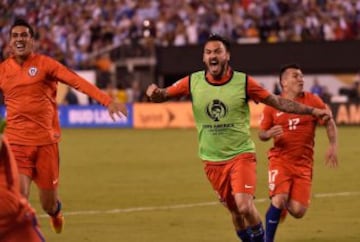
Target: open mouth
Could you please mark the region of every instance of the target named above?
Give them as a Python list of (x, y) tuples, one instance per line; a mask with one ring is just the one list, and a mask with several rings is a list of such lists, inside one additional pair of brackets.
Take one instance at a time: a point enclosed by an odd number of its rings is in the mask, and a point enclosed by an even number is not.
[(17, 42), (15, 46), (17, 51), (24, 51), (26, 46), (25, 47), (25, 43), (23, 43)]
[(217, 73), (218, 72), (220, 68), (220, 64), (218, 60), (216, 59), (211, 60), (209, 62), (209, 66), (210, 72), (215, 73)]

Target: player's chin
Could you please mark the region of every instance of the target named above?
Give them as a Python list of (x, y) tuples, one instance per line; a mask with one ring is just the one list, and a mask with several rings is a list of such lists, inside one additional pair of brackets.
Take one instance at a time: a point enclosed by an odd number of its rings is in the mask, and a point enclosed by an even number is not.
[(218, 66), (209, 66), (208, 69), (209, 73), (213, 76), (219, 76), (221, 73), (221, 68)]
[(15, 50), (14, 53), (16, 56), (24, 57), (28, 55), (30, 53), (28, 51), (22, 50)]

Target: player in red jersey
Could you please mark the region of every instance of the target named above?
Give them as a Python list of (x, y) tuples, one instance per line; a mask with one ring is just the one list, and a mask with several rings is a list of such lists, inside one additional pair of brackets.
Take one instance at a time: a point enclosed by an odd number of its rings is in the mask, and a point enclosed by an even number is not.
[(63, 226), (63, 219), (60, 200), (58, 195), (59, 173), (59, 158), (58, 143), (60, 139), (60, 128), (56, 101), (57, 85), (59, 81), (75, 88), (91, 97), (107, 108), (111, 117), (127, 115), (126, 106), (115, 101), (96, 87), (60, 63), (49, 57), (33, 52), (34, 38), (34, 32), (31, 26), (24, 20), (18, 20), (10, 27), (10, 40), (11, 56), (0, 64), (0, 88), (3, 93), (7, 112), (7, 126), (5, 131), (19, 168), (21, 192), (25, 197), (29, 196), (31, 182), (34, 181), (38, 186), (40, 193), (40, 199), (42, 207), (51, 217), (51, 224), (56, 233), (60, 233)]
[[(313, 161), (315, 129), (318, 123), (325, 124), (330, 145), (329, 146), (326, 155), (326, 165), (333, 167), (338, 166), (337, 151), (337, 132), (336, 125), (333, 119), (330, 119), (325, 122), (311, 115), (302, 115), (286, 113), (269, 106), (266, 106), (263, 111), (263, 116), (260, 125), (259, 137), (263, 142), (273, 138), (275, 144), (268, 153), (269, 163), (268, 171), (269, 179), (269, 192), (271, 199), (271, 203), (266, 215), (266, 241), (270, 242), (274, 241), (275, 233), (282, 215), (286, 215), (287, 210), (294, 218), (302, 218), (306, 212), (310, 202), (313, 167)], [(303, 91), (304, 80), (303, 79), (303, 74), (299, 66), (295, 64), (290, 64), (283, 67), (280, 72), (280, 84), (282, 88), (281, 97), (289, 99), (307, 105), (322, 109), (327, 107), (323, 101), (317, 96), (308, 92)]]
[(35, 212), (25, 198), (20, 194), (19, 176), (16, 161), (11, 151), (7, 140), (2, 133), (0, 135), (0, 241), (9, 242), (18, 242), (22, 241), (33, 242), (40, 242), (45, 241), (40, 231), (35, 214)]
[(219, 200), (225, 205), (231, 214), (236, 233), (240, 240), (244, 242), (264, 242), (264, 231), (261, 219), (254, 203), (254, 196), (256, 188), (256, 164), (255, 147), (250, 135), (249, 111), (248, 100), (250, 99), (270, 105), (287, 112), (312, 115), (326, 119), (330, 118), (331, 114), (329, 110), (310, 107), (271, 94), (249, 75), (232, 69), (229, 64), (230, 56), (230, 43), (220, 36), (212, 34), (205, 43), (203, 51), (203, 61), (207, 69), (195, 72), (181, 79), (171, 86), (166, 88), (160, 88), (152, 83), (147, 89), (147, 94), (152, 102), (164, 102), (174, 97), (191, 96), (193, 112), (198, 133), (199, 155), (203, 162), (206, 175), (213, 188), (219, 196)]

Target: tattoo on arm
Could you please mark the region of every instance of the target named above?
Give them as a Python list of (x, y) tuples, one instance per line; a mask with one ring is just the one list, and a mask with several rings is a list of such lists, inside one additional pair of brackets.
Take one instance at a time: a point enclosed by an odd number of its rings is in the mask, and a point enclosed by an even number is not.
[(264, 103), (277, 109), (281, 111), (289, 113), (306, 114), (312, 114), (314, 108), (298, 103), (294, 101), (277, 96), (273, 95), (271, 95), (262, 101)]
[(151, 97), (151, 100), (154, 102), (159, 103), (167, 101), (169, 99), (166, 89), (158, 89), (158, 91), (153, 93)]

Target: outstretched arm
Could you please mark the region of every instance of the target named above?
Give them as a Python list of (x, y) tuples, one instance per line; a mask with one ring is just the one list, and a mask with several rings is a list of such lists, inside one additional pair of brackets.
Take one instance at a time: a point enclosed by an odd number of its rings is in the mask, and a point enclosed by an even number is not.
[(262, 101), (263, 103), (273, 107), (281, 111), (289, 113), (304, 114), (313, 115), (326, 121), (332, 118), (331, 112), (329, 110), (325, 109), (320, 109), (301, 104), (291, 100), (283, 98), (272, 94)]
[(334, 120), (332, 119), (331, 119), (327, 121), (326, 125), (326, 129), (329, 142), (329, 146), (326, 153), (325, 160), (325, 164), (328, 166), (333, 168), (338, 166), (337, 151), (337, 128)]
[(113, 100), (114, 101), (111, 101), (107, 107), (110, 116), (115, 122), (115, 115), (119, 117), (126, 116), (126, 118), (128, 114), (126, 104), (118, 102)]

